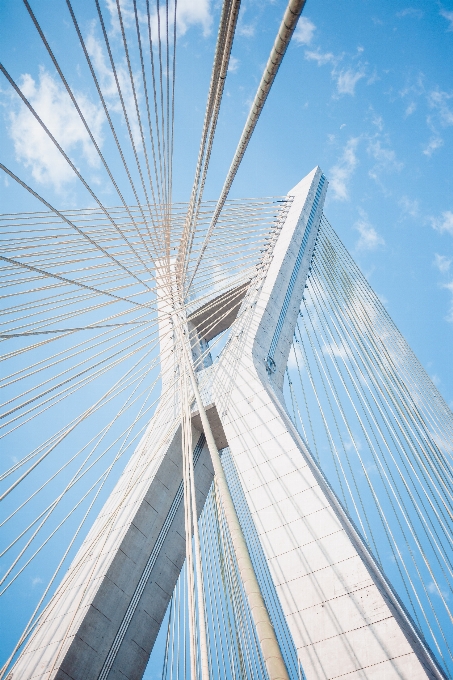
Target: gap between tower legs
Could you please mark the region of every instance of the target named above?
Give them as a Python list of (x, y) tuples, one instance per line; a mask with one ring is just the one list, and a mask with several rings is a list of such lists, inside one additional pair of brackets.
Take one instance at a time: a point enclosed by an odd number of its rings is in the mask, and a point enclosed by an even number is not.
[(194, 394), (211, 458), (214, 470), (214, 482), (219, 493), (232, 541), (241, 579), (249, 604), (257, 635), (270, 680), (290, 680), (280, 647), (264, 601), (234, 505), (223, 468), (221, 462), (219, 453), (206, 412), (198, 387), (190, 356), (180, 324), (175, 323), (180, 339), (185, 364)]

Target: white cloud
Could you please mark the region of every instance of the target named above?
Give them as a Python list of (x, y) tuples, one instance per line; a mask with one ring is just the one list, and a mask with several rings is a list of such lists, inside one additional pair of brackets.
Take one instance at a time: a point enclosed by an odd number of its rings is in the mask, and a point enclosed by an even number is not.
[(371, 85), (381, 79), (378, 74), (378, 72), (376, 68), (374, 68), (373, 71), (373, 73), (367, 78), (366, 83), (367, 85)]
[(312, 21), (310, 21), (307, 17), (300, 17), (293, 36), (294, 40), (299, 44), (308, 45), (311, 43), (316, 27)]
[(442, 287), (447, 290), (452, 294), (452, 298), (451, 302), (450, 311), (446, 319), (448, 321), (453, 324), (453, 281), (451, 282), (442, 286)]
[(447, 27), (447, 31), (453, 31), (453, 11), (449, 11), (442, 9), (440, 11), (440, 15), (446, 19), (449, 23), (449, 26)]
[(452, 259), (447, 257), (443, 255), (440, 255), (436, 253), (435, 258), (433, 263), (436, 268), (442, 273), (446, 273), (449, 269), (452, 261)]
[[(44, 69), (40, 69), (38, 83), (29, 74), (23, 74), (19, 87), (50, 131), (68, 154), (76, 152), (92, 167), (98, 166), (99, 160), (97, 153), (79, 116), (65, 89), (49, 74)], [(73, 171), (32, 114), (14, 94), (9, 115), (10, 122), (9, 133), (13, 141), (17, 160), (29, 168), (35, 180), (42, 184), (52, 185), (55, 190), (60, 192), (66, 184), (74, 181), (76, 177)], [(76, 98), (98, 144), (102, 144), (102, 126), (104, 117), (100, 106), (94, 105), (85, 95), (76, 93)]]
[(376, 126), (381, 133), (384, 127), (384, 122), (382, 116), (380, 116), (374, 113), (372, 121), (372, 124)]
[(453, 99), (453, 93), (448, 93), (437, 89), (430, 92), (428, 96), (428, 103), (431, 108), (436, 110), (439, 117), (439, 121), (443, 127), (453, 126), (453, 111), (447, 104), (448, 100)]
[(431, 157), (435, 150), (442, 147), (444, 143), (442, 138), (438, 137), (432, 137), (428, 144), (427, 145), (423, 150), (423, 154), (427, 156)]
[[(114, 75), (102, 44), (95, 36), (93, 30), (88, 34), (85, 42), (88, 53), (91, 59), (99, 80), (104, 97), (108, 105), (109, 110), (119, 114), (120, 115), (121, 123), (125, 125), (122, 108)], [(138, 151), (142, 149), (142, 145), (139, 125), (135, 109), (131, 82), (127, 67), (125, 62), (115, 64), (119, 85), (126, 107), (128, 119), (130, 124), (135, 145)], [(141, 97), (140, 82), (141, 76), (133, 73), (134, 77), (137, 98), (140, 104)]]
[(381, 172), (387, 172), (400, 171), (404, 165), (397, 160), (395, 151), (387, 146), (383, 146), (381, 139), (374, 138), (369, 141), (367, 149), (368, 153), (373, 157), (376, 163), (369, 171), (369, 176), (377, 181)]
[[(365, 460), (364, 465), (365, 469), (368, 475), (377, 474), (378, 474), (378, 467), (373, 463)], [(365, 476), (365, 472), (361, 469), (361, 474)]]
[(178, 33), (182, 35), (192, 26), (200, 25), (202, 27), (204, 36), (206, 36), (210, 34), (212, 23), (212, 16), (210, 10), (210, 0), (178, 0), (177, 11)]
[(247, 9), (244, 4), (241, 7), (239, 15), (237, 29), (237, 33), (242, 36), (248, 38), (253, 37), (255, 33), (255, 27), (253, 23), (247, 24), (244, 23), (244, 16)]
[(43, 581), (40, 577), (33, 577), (31, 583), (32, 581), (32, 587), (36, 587), (35, 586), (40, 584), (44, 582)]
[(433, 228), (441, 233), (445, 232), (450, 233), (453, 237), (453, 212), (448, 210), (443, 212), (441, 217), (437, 218), (431, 218), (431, 223)]
[(255, 34), (255, 28), (252, 24), (246, 25), (247, 24), (243, 24), (238, 28), (238, 32), (241, 36), (246, 37), (253, 37)]
[(427, 588), (428, 590), (431, 594), (435, 594), (441, 596), (446, 600), (449, 598), (449, 593), (438, 585), (432, 581), (428, 584)]
[[(451, 438), (448, 437), (448, 435), (443, 437), (438, 434), (432, 430), (430, 430), (430, 436), (435, 442), (439, 448), (445, 452), (447, 456), (451, 456), (453, 452), (453, 444)], [(453, 406), (453, 403), (448, 404), (451, 410)]]
[[(89, 55), (94, 66), (98, 78), (100, 82), (102, 91), (105, 98), (117, 97), (117, 90), (113, 72), (107, 64), (106, 59), (101, 42), (96, 39), (96, 38), (92, 29), (84, 41)], [(121, 69), (119, 68), (117, 72), (120, 73)]]
[(360, 219), (354, 224), (354, 228), (359, 232), (359, 238), (356, 244), (356, 249), (359, 251), (371, 251), (376, 249), (380, 246), (385, 244), (384, 239), (380, 236), (369, 222), (366, 213), (362, 210), (360, 210)]
[(410, 95), (412, 98), (422, 96), (425, 92), (425, 86), (424, 82), (425, 78), (423, 73), (418, 73), (411, 83), (407, 85), (399, 93), (402, 98), (404, 98)]
[(330, 343), (325, 342), (322, 349), (323, 353), (324, 353), (331, 357), (336, 357), (342, 359), (346, 363), (350, 360), (347, 352), (343, 345), (338, 345), (334, 342)]
[[(212, 16), (210, 10), (210, 0), (178, 0), (177, 7), (177, 30), (179, 35), (184, 35), (191, 26), (200, 25), (205, 36), (210, 34), (212, 23)], [(121, 13), (123, 22), (126, 27), (135, 26), (135, 16), (132, 0), (121, 0)], [(114, 34), (119, 32), (120, 30), (116, 0), (105, 0), (110, 16), (112, 29)], [(162, 3), (160, 8), (161, 40), (165, 42), (166, 38), (165, 32), (166, 12), (165, 3)], [(151, 26), (152, 34), (157, 37), (158, 26), (156, 9), (151, 13)], [(146, 13), (138, 10), (139, 23), (146, 27), (147, 25), (147, 18)], [(174, 0), (170, 0), (168, 7), (169, 20), (172, 22), (175, 6)], [(174, 30), (170, 29), (170, 35), (172, 36)]]
[(402, 209), (403, 213), (411, 216), (412, 217), (417, 217), (419, 213), (419, 204), (417, 200), (412, 200), (406, 196), (402, 196), (399, 202), (399, 204)]
[[(111, 26), (113, 34), (120, 31), (120, 26), (117, 7), (116, 0), (105, 0), (105, 3), (110, 15)], [(126, 27), (133, 25), (134, 19), (134, 15), (133, 6), (131, 0), (122, 0), (120, 4), (123, 23)]]
[(231, 55), (230, 58), (228, 70), (228, 72), (236, 72), (238, 68), (240, 61), (235, 57)]
[(425, 99), (429, 110), (425, 120), (431, 133), (431, 137), (422, 150), (423, 154), (429, 157), (438, 149), (443, 146), (444, 142), (439, 128), (445, 128), (453, 126), (453, 91), (448, 92), (442, 90), (437, 86), (429, 90), (425, 84), (423, 74), (419, 74), (413, 84), (406, 87), (400, 92), (401, 98), (410, 97), (410, 101), (406, 108), (405, 115), (407, 117), (411, 115), (417, 108), (419, 104), (416, 103), (417, 98), (422, 97)]
[(359, 80), (365, 77), (365, 74), (363, 70), (355, 71), (351, 69), (341, 70), (337, 77), (337, 90), (339, 94), (346, 94), (355, 95), (355, 86)]
[(396, 16), (400, 18), (407, 16), (411, 16), (420, 19), (423, 17), (423, 12), (419, 9), (409, 7), (396, 13)]
[(327, 53), (321, 53), (319, 49), (315, 51), (305, 51), (305, 59), (318, 62), (317, 63), (319, 67), (328, 63), (332, 63), (336, 60), (333, 54), (329, 52)]
[(329, 183), (335, 199), (342, 200), (347, 200), (349, 197), (348, 184), (357, 165), (358, 161), (356, 154), (356, 150), (360, 139), (358, 138), (350, 138), (344, 148), (342, 155), (337, 164), (330, 169), (330, 173)]
[(302, 372), (304, 369), (304, 362), (300, 348), (297, 342), (292, 344), (288, 358), (288, 368), (291, 370), (296, 370), (298, 367)]

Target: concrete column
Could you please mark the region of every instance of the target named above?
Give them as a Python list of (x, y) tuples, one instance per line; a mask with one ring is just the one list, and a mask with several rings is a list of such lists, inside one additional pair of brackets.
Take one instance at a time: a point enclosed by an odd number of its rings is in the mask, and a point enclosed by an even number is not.
[[(8, 680), (50, 679), (93, 680), (100, 678), (138, 680), (142, 676), (185, 558), (185, 536), (182, 491), (182, 459), (177, 392), (170, 391), (172, 398), (163, 400), (112, 493), (104, 506), (9, 676)], [(161, 280), (157, 267), (158, 311), (163, 391), (169, 388), (175, 379), (174, 336), (170, 317), (171, 309), (170, 282)], [(213, 478), (211, 459), (202, 433), (194, 427), (193, 433), (196, 485), (197, 510), (200, 515)]]
[(212, 384), (211, 391), (274, 582), (307, 678), (311, 680), (322, 678), (375, 679), (442, 677), (430, 654), (328, 485), (287, 414), (282, 392), (283, 379), (327, 187), (320, 169), (316, 168), (289, 193), (293, 201), (275, 247), (263, 285), (246, 297), (228, 349), (222, 356)]

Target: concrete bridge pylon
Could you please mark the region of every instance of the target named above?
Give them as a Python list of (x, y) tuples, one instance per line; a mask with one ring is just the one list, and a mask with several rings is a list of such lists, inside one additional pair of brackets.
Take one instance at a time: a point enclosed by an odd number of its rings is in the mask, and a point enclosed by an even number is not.
[[(203, 401), (218, 449), (228, 447), (297, 652), (307, 680), (342, 678), (375, 680), (443, 678), (424, 642), (289, 418), (283, 395), (283, 382), (295, 326), (318, 233), (328, 182), (317, 167), (288, 193), (289, 206), (274, 245), (263, 258), (259, 275), (249, 282), (237, 284), (191, 311), (189, 319), (194, 357), (206, 356), (196, 372)], [(185, 542), (182, 479), (181, 427), (174, 395), (161, 402), (145, 434), (9, 675), (10, 680), (86, 680), (141, 679), (185, 558)], [(192, 422), (197, 508), (201, 512), (213, 479), (213, 470), (199, 414), (194, 407)], [(162, 385), (171, 385), (177, 368), (172, 352), (173, 334), (164, 299), (159, 307), (163, 375)], [(217, 362), (211, 365), (207, 349), (210, 340), (231, 325), (230, 337)]]

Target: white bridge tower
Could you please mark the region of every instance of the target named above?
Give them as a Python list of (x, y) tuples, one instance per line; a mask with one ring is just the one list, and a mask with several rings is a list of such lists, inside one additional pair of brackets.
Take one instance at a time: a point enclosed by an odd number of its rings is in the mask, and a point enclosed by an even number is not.
[[(204, 356), (196, 376), (218, 450), (228, 449), (262, 550), (288, 631), (307, 680), (339, 678), (376, 680), (444, 678), (427, 646), (289, 417), (283, 396), (285, 370), (316, 241), (328, 183), (318, 167), (289, 192), (290, 205), (281, 228), (273, 233), (256, 279), (211, 299), (192, 311), (188, 319), (194, 357)], [(116, 486), (11, 671), (9, 680), (86, 680), (141, 679), (185, 559), (185, 547), (181, 429), (175, 422), (175, 402), (163, 400)], [(213, 470), (198, 411), (194, 406), (192, 419), (196, 489), (199, 515), (213, 481)], [(164, 301), (159, 308), (163, 382), (174, 380), (175, 366), (171, 320)], [(210, 365), (207, 342), (232, 325), (229, 340), (218, 361)]]

